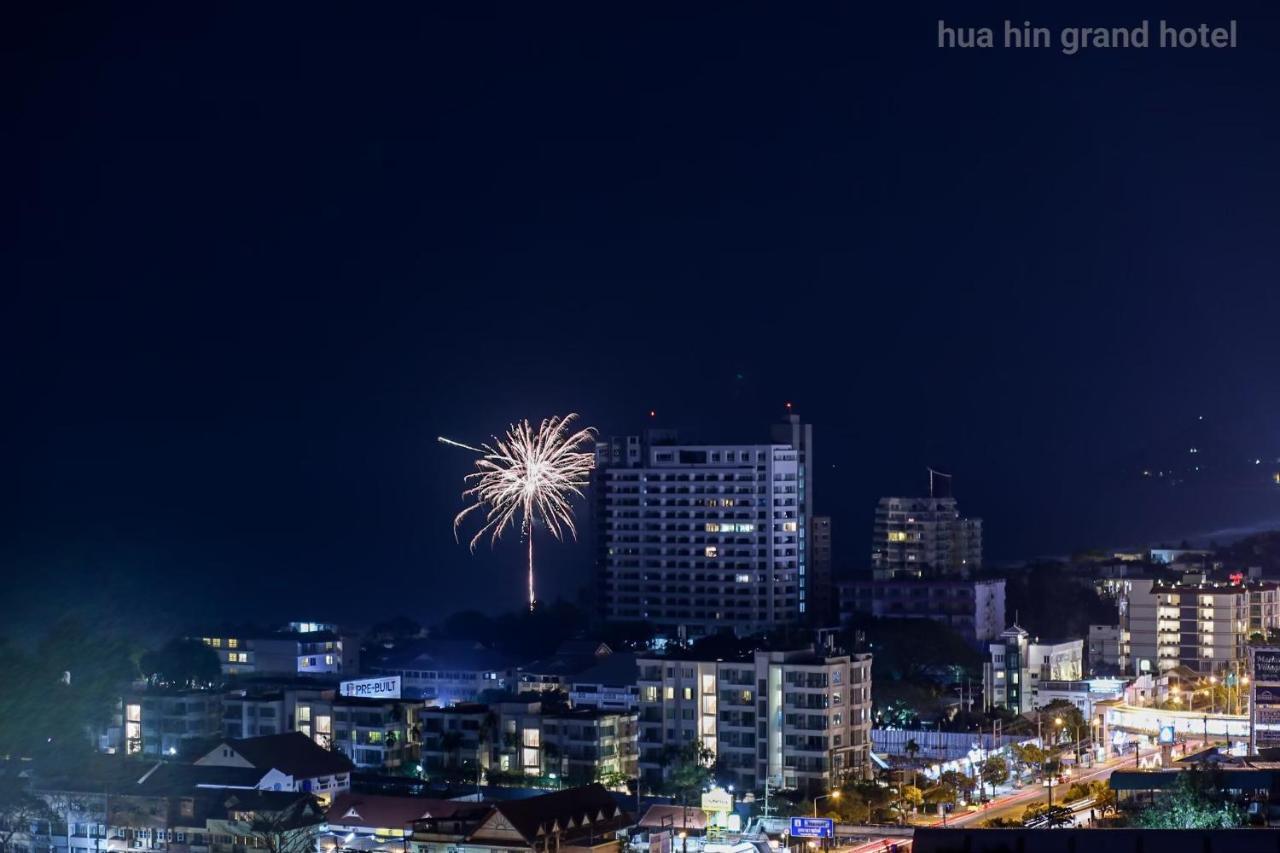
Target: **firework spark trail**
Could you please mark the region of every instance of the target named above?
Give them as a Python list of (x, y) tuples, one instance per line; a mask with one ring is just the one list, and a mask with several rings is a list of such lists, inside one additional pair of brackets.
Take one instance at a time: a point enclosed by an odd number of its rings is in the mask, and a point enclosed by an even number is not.
[(481, 448), (476, 447), (459, 442), (444, 436), (438, 436), (437, 441), (444, 444), (480, 453), (486, 452)]
[(576, 539), (577, 535), (571, 499), (582, 496), (594, 463), (594, 453), (581, 449), (591, 445), (596, 431), (590, 427), (570, 432), (570, 426), (578, 415), (543, 419), (537, 430), (527, 420), (510, 425), (505, 436), (476, 448), (439, 436), (440, 442), (471, 450), (482, 455), (476, 461), (476, 470), (465, 478), (468, 485), (462, 496), (475, 502), (457, 514), (454, 521), (455, 535), (466, 517), (475, 511), (483, 511), (485, 522), (469, 541), (472, 551), (487, 534), (494, 545), (506, 529), (517, 527), (528, 540), (528, 588), (530, 609), (535, 605), (532, 526), (539, 520), (556, 539), (563, 540), (566, 531)]

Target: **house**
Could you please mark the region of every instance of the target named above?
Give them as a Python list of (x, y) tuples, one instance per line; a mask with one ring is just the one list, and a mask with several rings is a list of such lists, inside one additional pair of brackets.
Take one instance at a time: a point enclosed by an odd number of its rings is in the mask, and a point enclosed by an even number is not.
[(342, 753), (323, 749), (301, 731), (243, 739), (227, 739), (194, 763), (199, 767), (246, 767), (265, 772), (257, 787), (264, 790), (299, 791), (315, 795), (325, 805), (335, 796), (350, 789), (350, 777), (353, 763)]
[(494, 853), (498, 851), (613, 851), (618, 849), (618, 833), (633, 823), (631, 815), (621, 810), (607, 790), (599, 783), (529, 798), (488, 805), (471, 804), (446, 817), (430, 817), (414, 822), (409, 841), (413, 853), (447, 853), (458, 848), (487, 848)]
[(475, 808), (475, 803), (417, 797), (357, 794), (348, 793), (337, 796), (328, 809), (326, 819), (328, 839), (320, 838), (322, 848), (331, 840), (336, 848), (358, 846), (361, 850), (375, 850), (383, 848), (401, 853), (407, 837), (415, 821), (452, 816), (460, 810)]

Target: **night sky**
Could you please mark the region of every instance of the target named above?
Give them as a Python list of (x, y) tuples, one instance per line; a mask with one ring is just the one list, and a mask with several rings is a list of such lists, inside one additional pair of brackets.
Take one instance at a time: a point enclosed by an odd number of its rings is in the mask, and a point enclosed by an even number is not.
[[(817, 509), (833, 516), (837, 565), (865, 569), (874, 499), (923, 489), (927, 464), (953, 472), (962, 509), (986, 518), (988, 558), (1010, 560), (1280, 524), (1280, 366), (1280, 16), (1273, 3), (940, 5), (844, 4), (11, 4), (2, 27), (2, 169), (0, 597), (19, 626), (69, 609), (168, 621), (304, 616), (366, 622), (401, 612), (430, 622), (457, 608), (518, 608), (524, 589), (516, 540), (471, 557), (450, 529), (469, 455), (435, 443), (438, 433), (480, 441), (512, 420), (574, 410), (609, 435), (675, 425), (706, 439), (762, 439), (787, 402), (815, 425)], [(937, 50), (937, 18), (996, 28), (1006, 16), (1048, 26), (1240, 21), (1238, 49), (1093, 51)], [(591, 576), (588, 547), (542, 546), (541, 596), (573, 598)]]

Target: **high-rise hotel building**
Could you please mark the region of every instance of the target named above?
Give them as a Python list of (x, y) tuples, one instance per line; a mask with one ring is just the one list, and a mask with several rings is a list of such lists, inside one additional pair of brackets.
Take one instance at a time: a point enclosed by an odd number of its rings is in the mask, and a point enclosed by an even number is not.
[(730, 629), (744, 635), (799, 621), (807, 610), (812, 474), (812, 428), (794, 415), (774, 430), (772, 444), (681, 444), (673, 432), (651, 431), (642, 439), (634, 436), (598, 442), (597, 453), (595, 518), (602, 611), (607, 619), (685, 628), (690, 636)]

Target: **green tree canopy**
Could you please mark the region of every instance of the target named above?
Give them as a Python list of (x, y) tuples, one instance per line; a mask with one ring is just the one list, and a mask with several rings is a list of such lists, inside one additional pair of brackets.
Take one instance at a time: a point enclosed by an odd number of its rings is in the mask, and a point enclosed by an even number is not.
[(1195, 768), (1180, 772), (1172, 790), (1158, 795), (1152, 804), (1137, 813), (1135, 823), (1143, 828), (1187, 829), (1232, 828), (1244, 825), (1244, 815), (1241, 809), (1227, 798), (1222, 787), (1221, 774), (1214, 770)]
[(142, 655), (139, 663), (141, 672), (154, 685), (190, 688), (203, 688), (213, 686), (221, 681), (221, 665), (216, 652), (199, 640), (175, 638), (160, 648)]

